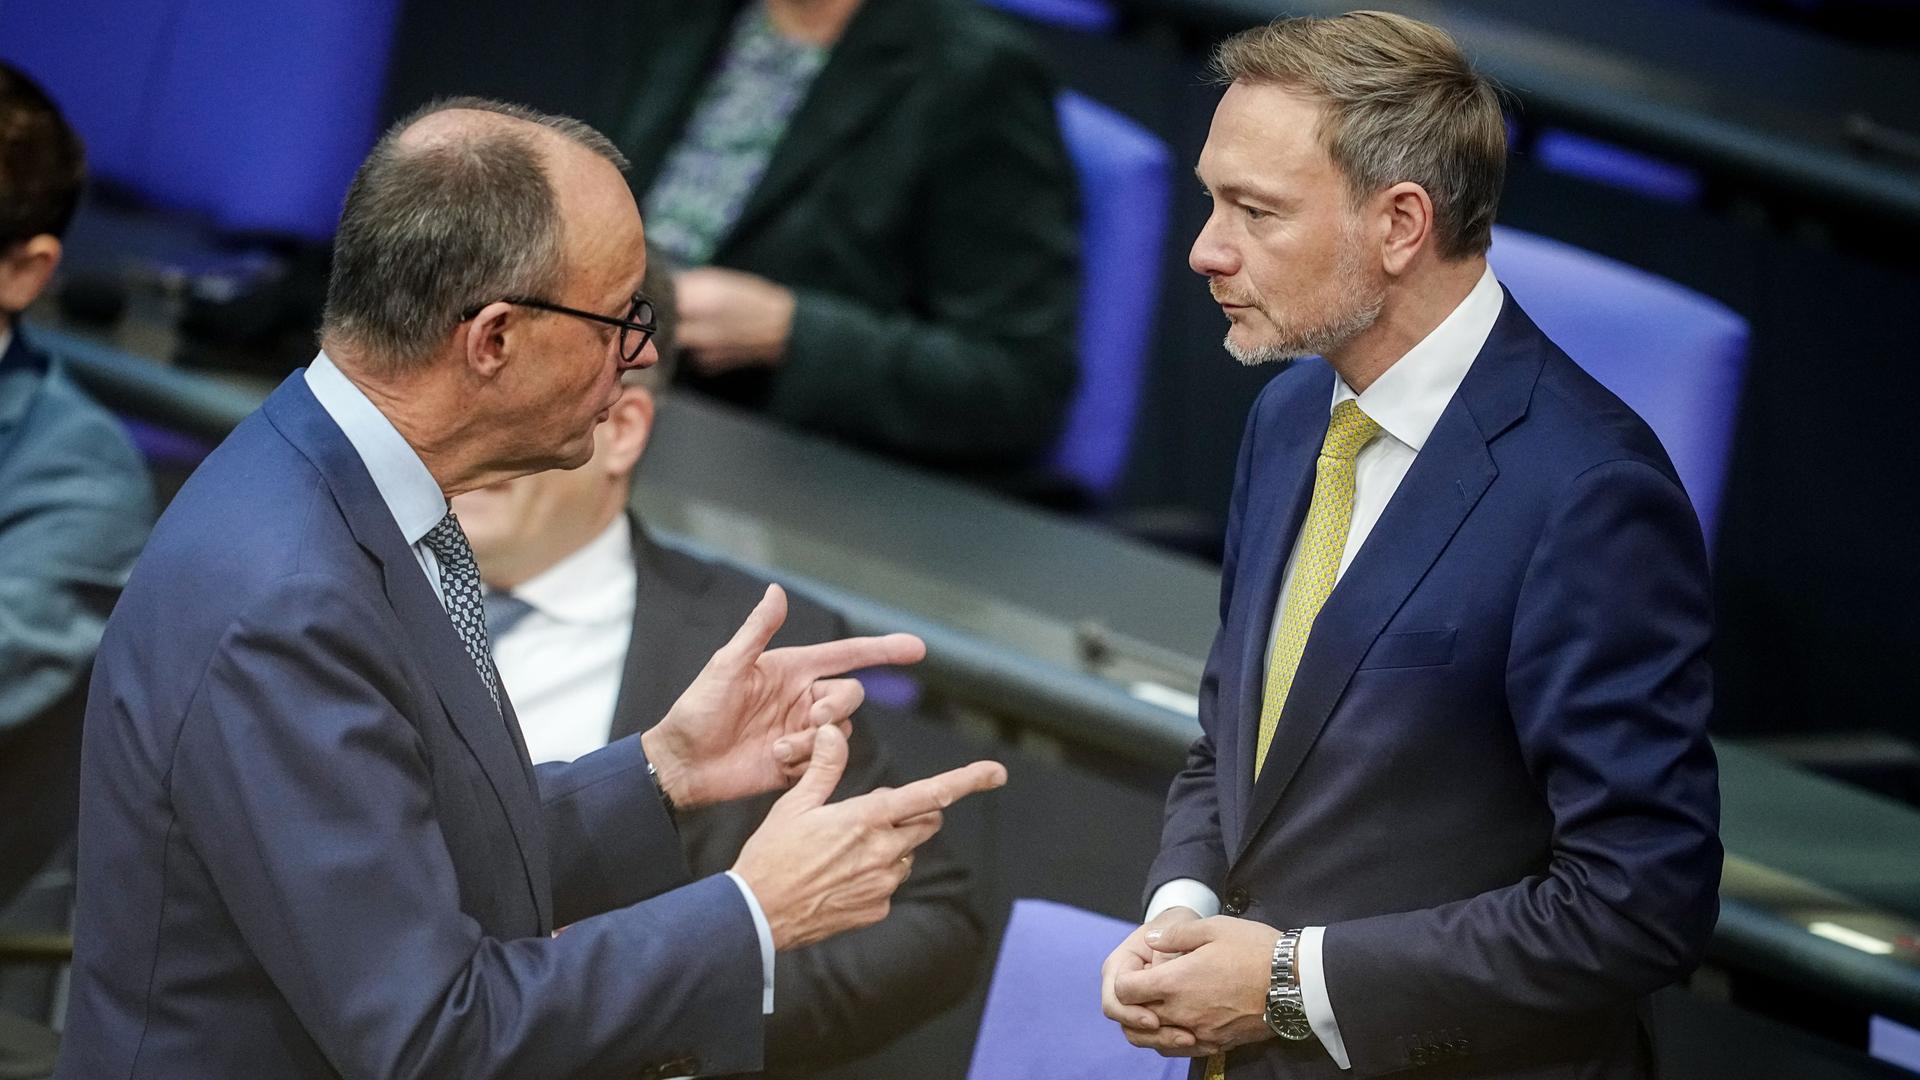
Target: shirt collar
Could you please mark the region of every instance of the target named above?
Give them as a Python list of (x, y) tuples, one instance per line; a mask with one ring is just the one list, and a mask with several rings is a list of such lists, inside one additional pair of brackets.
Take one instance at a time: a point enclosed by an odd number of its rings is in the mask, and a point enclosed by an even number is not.
[(305, 371), (306, 383), (318, 402), (339, 427), (359, 455), (408, 545), (415, 545), (448, 513), (448, 503), (438, 484), (415, 451), (391, 422), (323, 351)]
[(1393, 438), (1419, 452), (1490, 335), (1504, 303), (1503, 291), (1489, 266), (1467, 296), (1437, 327), (1376, 379), (1364, 393), (1356, 394), (1343, 379), (1336, 379), (1330, 408), (1345, 400), (1357, 399), (1361, 410)]
[(0, 315), (0, 362), (4, 362), (12, 343), (14, 334), (9, 320)]
[(622, 512), (599, 534), (586, 545), (511, 591), (514, 596), (530, 604), (538, 612), (563, 623), (586, 624), (630, 621), (634, 609), (636, 572), (633, 557), (631, 525), (628, 515)]

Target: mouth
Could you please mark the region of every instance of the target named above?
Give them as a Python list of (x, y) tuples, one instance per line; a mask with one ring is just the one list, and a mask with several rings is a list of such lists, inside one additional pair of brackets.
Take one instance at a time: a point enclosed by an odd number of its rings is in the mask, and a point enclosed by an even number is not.
[(1210, 290), (1210, 295), (1222, 309), (1230, 312), (1245, 309), (1252, 306), (1248, 303), (1235, 301), (1215, 291)]

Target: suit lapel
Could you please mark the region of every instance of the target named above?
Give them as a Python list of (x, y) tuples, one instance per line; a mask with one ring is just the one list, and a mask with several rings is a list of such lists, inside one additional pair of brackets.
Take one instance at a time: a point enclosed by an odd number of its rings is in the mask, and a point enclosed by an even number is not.
[[(709, 615), (701, 605), (706, 575), (693, 580), (673, 565), (675, 557), (652, 540), (637, 515), (629, 513), (636, 574), (633, 624), (610, 732), (613, 740), (642, 731), (659, 721), (672, 701), (663, 695), (659, 672), (701, 671), (709, 656), (686, 656), (686, 652), (698, 650), (705, 637), (687, 632), (689, 628), (703, 625)], [(675, 695), (684, 687), (668, 688)]]
[[(1331, 715), (1363, 656), (1441, 554), (1498, 474), (1487, 443), (1523, 416), (1541, 365), (1541, 352), (1526, 345), (1531, 324), (1508, 297), (1492, 334), (1383, 513), (1316, 619), (1258, 782), (1254, 784), (1245, 828), (1230, 849), (1237, 861), (1278, 804)], [(1258, 697), (1249, 704), (1258, 718)]]
[(496, 711), (479, 673), (352, 445), (308, 390), (303, 372), (297, 371), (267, 400), (268, 419), (320, 470), (357, 541), (380, 563), (387, 599), (418, 650), (427, 675), (455, 729), (482, 769), (502, 806), (524, 867), (541, 927), (551, 926), (551, 886), (535, 780), (515, 720)]
[(764, 217), (787, 203), (835, 152), (881, 117), (912, 82), (919, 60), (920, 4), (896, 2), (861, 4), (797, 111), (741, 213), (715, 250), (718, 256), (749, 235)]
[[(606, 115), (621, 118), (607, 130), (616, 133), (617, 142), (630, 161), (629, 173), (638, 199), (643, 201), (671, 149), (676, 145), (701, 92), (705, 87), (742, 4), (717, 1), (683, 5), (670, 16), (678, 23), (670, 33), (657, 26), (628, 25), (644, 14), (632, 4), (618, 4), (612, 15), (619, 27), (608, 36), (621, 54), (602, 66), (609, 74), (603, 91)], [(659, 44), (650, 50), (642, 44), (651, 40)]]

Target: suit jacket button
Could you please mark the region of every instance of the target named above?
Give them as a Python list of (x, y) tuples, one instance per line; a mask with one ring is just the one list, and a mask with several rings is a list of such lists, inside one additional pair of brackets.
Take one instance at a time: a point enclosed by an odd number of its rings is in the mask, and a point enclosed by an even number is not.
[(1251, 898), (1247, 890), (1241, 886), (1234, 886), (1229, 889), (1224, 901), (1224, 914), (1237, 917), (1244, 914), (1249, 906)]

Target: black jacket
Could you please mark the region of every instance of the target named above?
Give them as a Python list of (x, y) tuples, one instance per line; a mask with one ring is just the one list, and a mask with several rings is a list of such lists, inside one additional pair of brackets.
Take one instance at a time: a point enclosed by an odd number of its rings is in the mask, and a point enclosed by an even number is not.
[[(734, 226), (720, 241), (712, 264), (753, 272), (797, 290), (797, 305), (787, 358), (780, 367), (689, 380), (701, 388), (790, 422), (892, 453), (946, 465), (1005, 466), (1031, 460), (1056, 436), (1075, 382), (1074, 332), (1079, 268), (1073, 177), (1054, 114), (1055, 88), (1041, 61), (1012, 28), (973, 0), (866, 0), (847, 27)], [(635, 196), (643, 201), (697, 104), (741, 3), (633, 4), (644, 20), (634, 29), (616, 114), (591, 118), (629, 155)]]
[[(774, 1010), (764, 1052), (773, 1075), (793, 1075), (808, 1068), (856, 1057), (885, 1043), (964, 996), (981, 965), (984, 939), (968, 872), (937, 837), (918, 851), (912, 876), (895, 897), (889, 916), (879, 924), (777, 957)], [(634, 625), (611, 734), (616, 739), (645, 729), (662, 718), (715, 651), (725, 644), (764, 592), (765, 582), (728, 567), (707, 562), (654, 543), (636, 518), (633, 533), (637, 580)], [(678, 824), (690, 867), (697, 876), (725, 871), (778, 796), (770, 794), (683, 813)], [(886, 723), (872, 703), (861, 710), (847, 771), (835, 798), (899, 783), (879, 746)], [(776, 647), (811, 643), (849, 636), (839, 615), (791, 591), (787, 621), (771, 643)]]

